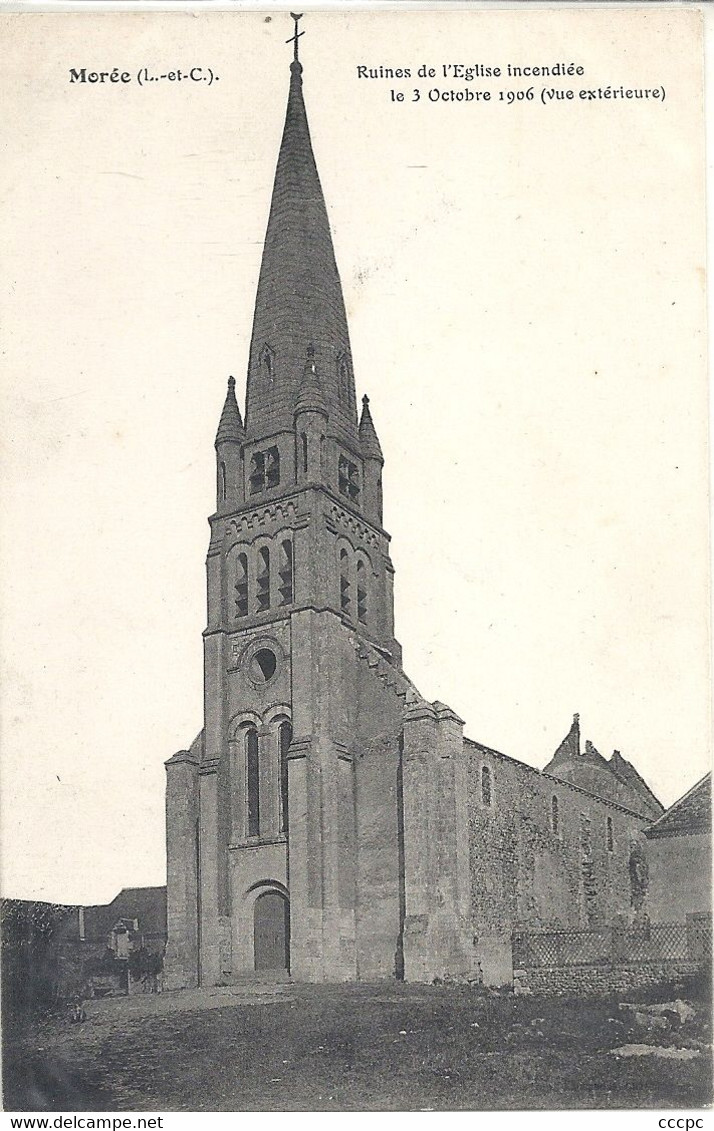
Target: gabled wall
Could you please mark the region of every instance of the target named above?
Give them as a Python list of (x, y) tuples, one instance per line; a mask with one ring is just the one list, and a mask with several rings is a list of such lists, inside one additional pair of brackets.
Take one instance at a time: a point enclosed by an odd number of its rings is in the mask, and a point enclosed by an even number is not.
[[(512, 929), (587, 929), (608, 925), (621, 918), (630, 923), (643, 910), (645, 883), (642, 871), (642, 832), (648, 823), (646, 819), (477, 744), (464, 743), (468, 797), (472, 920), (476, 944), (485, 982), (510, 981), (510, 935)], [(483, 769), (490, 775), (490, 804), (483, 799)], [(557, 804), (557, 818), (554, 829), (553, 798)]]

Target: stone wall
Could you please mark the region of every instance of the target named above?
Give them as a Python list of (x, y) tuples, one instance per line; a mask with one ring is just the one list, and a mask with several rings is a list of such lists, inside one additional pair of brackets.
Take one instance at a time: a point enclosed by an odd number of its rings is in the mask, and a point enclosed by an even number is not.
[(555, 928), (592, 929), (619, 921), (631, 922), (641, 908), (641, 875), (634, 863), (641, 858), (642, 831), (648, 820), (612, 802), (608, 802), (467, 739), (464, 744), (470, 858), (471, 914), (475, 945), (486, 984), (510, 982), (510, 937), (512, 928), (539, 930)]
[(356, 700), (353, 721), (356, 738), (354, 766), (356, 927), (357, 975), (362, 980), (401, 977), (403, 970), (401, 936), (404, 914), (400, 736), (406, 691), (406, 681), (402, 674), (367, 644), (352, 635), (353, 660), (357, 663)]
[(700, 968), (698, 964), (682, 962), (675, 964), (665, 963), (648, 965), (551, 967), (516, 969), (513, 975), (514, 992), (518, 994), (555, 994), (581, 997), (625, 993), (633, 989), (670, 982), (696, 974)]
[(646, 903), (646, 910), (653, 923), (680, 920), (691, 914), (711, 912), (712, 898), (712, 877), (711, 834), (707, 832), (648, 839), (646, 843), (646, 857), (648, 866), (649, 880)]
[(197, 740), (192, 751), (179, 751), (166, 764), (167, 780), (166, 799), (167, 875), (167, 924), (168, 940), (165, 961), (165, 987), (169, 989), (197, 986), (199, 976), (198, 871), (198, 817), (199, 813), (198, 774), (200, 744)]
[(405, 917), (404, 934), (405, 979), (409, 981), (429, 981), (451, 977), (467, 980), (477, 976), (470, 927), (469, 878), (463, 780), (463, 723), (446, 704), (420, 701), (410, 705), (404, 717), (402, 779), (403, 791)]

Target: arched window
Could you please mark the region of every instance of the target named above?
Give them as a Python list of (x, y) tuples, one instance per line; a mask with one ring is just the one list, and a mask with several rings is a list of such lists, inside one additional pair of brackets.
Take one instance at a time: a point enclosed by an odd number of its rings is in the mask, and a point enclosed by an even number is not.
[(247, 814), (247, 826), (248, 836), (258, 836), (260, 832), (260, 796), (259, 773), (258, 736), (256, 729), (252, 727), (246, 731), (245, 743), (246, 751)]
[(282, 722), (279, 728), (280, 783), (280, 828), (282, 832), (287, 833), (289, 820), (288, 815), (288, 754), (290, 743), (292, 739), (292, 725), (288, 722)]
[(237, 557), (236, 568), (235, 596), (236, 606), (236, 617), (240, 618), (248, 615), (249, 609), (248, 586), (248, 559), (246, 553), (239, 553)]
[(280, 456), (278, 447), (274, 446), (264, 451), (257, 451), (251, 454), (249, 480), (249, 494), (258, 494), (264, 490), (274, 488), (280, 484)]
[(356, 567), (357, 579), (357, 614), (359, 622), (362, 624), (367, 624), (367, 572), (364, 562), (358, 558)]
[(487, 806), (491, 806), (492, 802), (492, 780), (490, 768), (483, 765), (481, 773), (481, 789), (482, 803)]
[(220, 460), (219, 465), (219, 498), (221, 501), (225, 501), (227, 497), (227, 477), (226, 466), (224, 462)]
[(270, 581), (270, 553), (268, 547), (261, 547), (258, 553), (257, 561), (258, 567), (257, 571), (256, 584), (257, 611), (260, 612), (268, 610), (271, 604)]
[(553, 834), (557, 836), (559, 833), (559, 804), (557, 796), (553, 795), (551, 799), (551, 829)]
[(279, 577), (280, 583), (279, 589), (280, 605), (284, 606), (292, 604), (293, 600), (293, 553), (292, 540), (286, 539), (281, 542), (280, 555)]
[(613, 852), (614, 850), (613, 817), (608, 816), (606, 826), (606, 834), (607, 852)]
[(348, 615), (350, 611), (351, 600), (350, 595), (349, 562), (349, 557), (347, 551), (343, 548), (340, 553), (340, 602), (341, 612)]
[(307, 475), (308, 469), (308, 440), (306, 432), (301, 434), (302, 456), (302, 470), (304, 475)]

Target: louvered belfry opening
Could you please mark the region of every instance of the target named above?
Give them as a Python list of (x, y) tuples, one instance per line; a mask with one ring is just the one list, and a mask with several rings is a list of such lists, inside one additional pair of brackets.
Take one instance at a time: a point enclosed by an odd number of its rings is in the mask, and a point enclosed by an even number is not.
[(246, 553), (242, 552), (238, 554), (237, 560), (235, 590), (236, 612), (236, 616), (239, 618), (247, 616), (249, 612), (248, 558)]
[(270, 550), (266, 547), (261, 547), (257, 555), (258, 568), (256, 580), (256, 592), (257, 612), (267, 611), (270, 607), (271, 603), (270, 580)]
[(280, 606), (286, 606), (292, 604), (293, 600), (293, 557), (292, 540), (286, 539), (281, 542), (280, 557), (280, 564), (278, 574), (280, 583), (279, 586)]

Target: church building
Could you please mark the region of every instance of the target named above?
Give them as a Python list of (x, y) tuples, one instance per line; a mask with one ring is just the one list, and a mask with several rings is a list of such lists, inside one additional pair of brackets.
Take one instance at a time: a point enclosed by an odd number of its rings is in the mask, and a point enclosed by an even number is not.
[(168, 935), (166, 988), (214, 984), (265, 975), (306, 981), (476, 979), (495, 986), (512, 980), (511, 931), (522, 927), (591, 927), (635, 919), (642, 907), (637, 866), (645, 830), (663, 809), (631, 764), (617, 753), (607, 760), (581, 738), (578, 716), (544, 772), (463, 737), (463, 721), (444, 702), (425, 702), (404, 671), (395, 629), (390, 539), (382, 520), (383, 455), (366, 395), (358, 405), (344, 301), (306, 115), (296, 33), (287, 108), (258, 283), (243, 418), (231, 377), (216, 436), (216, 499), (207, 558), (208, 615), (204, 634), (204, 724), (196, 740), (167, 762)]

